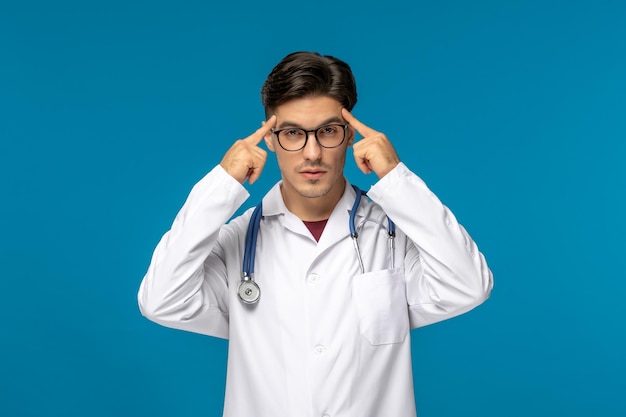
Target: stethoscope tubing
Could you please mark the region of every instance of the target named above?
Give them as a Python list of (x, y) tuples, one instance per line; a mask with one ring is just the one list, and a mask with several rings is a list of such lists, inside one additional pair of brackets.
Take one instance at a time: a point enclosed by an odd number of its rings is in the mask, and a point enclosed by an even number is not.
[[(350, 233), (357, 256), (361, 273), (363, 274), (365, 270), (358, 242), (358, 233), (356, 229), (356, 223), (355, 218), (362, 196), (367, 196), (366, 192), (360, 189), (355, 185), (352, 186), (356, 193), (355, 199), (349, 218), (349, 223)], [(395, 224), (387, 215), (388, 225), (387, 233), (388, 232), (389, 247), (391, 259), (391, 268), (394, 268), (395, 264)]]
[(242, 277), (244, 279), (253, 279), (255, 260), (256, 247), (259, 227), (260, 229), (260, 223), (262, 216), (262, 201), (255, 208), (252, 214), (246, 236), (244, 254)]

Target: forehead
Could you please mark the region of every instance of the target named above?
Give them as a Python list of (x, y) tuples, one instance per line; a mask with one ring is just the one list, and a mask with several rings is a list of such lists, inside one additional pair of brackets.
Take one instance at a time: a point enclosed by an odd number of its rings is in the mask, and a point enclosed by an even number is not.
[(333, 98), (325, 96), (316, 96), (294, 99), (286, 102), (280, 105), (274, 110), (277, 117), (277, 127), (280, 128), (288, 125), (309, 128), (314, 128), (331, 119), (343, 120), (341, 113), (342, 106), (340, 102)]

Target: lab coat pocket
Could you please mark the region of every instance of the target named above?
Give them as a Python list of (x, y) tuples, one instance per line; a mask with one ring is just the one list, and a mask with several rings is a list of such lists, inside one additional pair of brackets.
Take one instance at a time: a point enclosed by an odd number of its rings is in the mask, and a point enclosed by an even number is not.
[(404, 274), (403, 267), (360, 274), (354, 277), (353, 286), (353, 294), (360, 325), (361, 334), (373, 345), (379, 345), (403, 342), (409, 332), (409, 323)]

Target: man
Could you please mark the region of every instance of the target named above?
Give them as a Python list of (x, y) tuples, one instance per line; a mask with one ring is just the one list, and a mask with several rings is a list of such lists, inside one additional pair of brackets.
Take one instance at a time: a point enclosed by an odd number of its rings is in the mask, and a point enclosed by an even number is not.
[[(232, 145), (221, 161), (193, 189), (171, 227), (158, 244), (138, 295), (141, 312), (151, 320), (169, 327), (230, 339), (224, 416), (256, 416), (407, 417), (416, 415), (413, 387), (409, 330), (462, 314), (483, 302), (492, 289), (492, 275), (476, 245), (451, 213), (415, 174), (401, 162), (388, 138), (356, 119), (350, 112), (356, 103), (356, 88), (350, 67), (339, 59), (301, 51), (287, 56), (271, 71), (261, 91), (267, 119), (257, 131)], [(282, 178), (263, 198), (256, 245), (246, 236), (253, 209), (225, 224), (249, 196), (242, 184), (255, 182), (260, 176), (268, 154), (259, 146), (262, 141), (276, 155)], [(358, 194), (343, 176), (347, 147), (352, 146), (356, 165), (365, 173), (375, 173), (378, 179), (350, 217)], [(245, 291), (241, 287), (245, 247), (255, 256), (253, 280), (247, 277)], [(386, 216), (395, 224), (394, 246), (389, 244), (391, 224)], [(348, 224), (354, 223), (358, 255)], [(257, 301), (253, 281), (261, 290)], [(355, 142), (356, 131), (363, 137)]]

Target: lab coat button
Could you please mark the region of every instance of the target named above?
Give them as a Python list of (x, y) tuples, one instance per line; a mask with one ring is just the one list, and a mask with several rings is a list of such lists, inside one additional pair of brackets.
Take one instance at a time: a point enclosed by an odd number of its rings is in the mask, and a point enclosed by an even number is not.
[(322, 417), (329, 417), (331, 416), (327, 414), (323, 414), (325, 415), (322, 415)]
[(326, 349), (325, 346), (321, 345), (316, 345), (318, 346), (315, 346), (314, 350), (316, 354), (320, 354), (324, 353)]
[(312, 285), (316, 284), (319, 282), (320, 278), (318, 274), (314, 273), (308, 277), (308, 283)]

